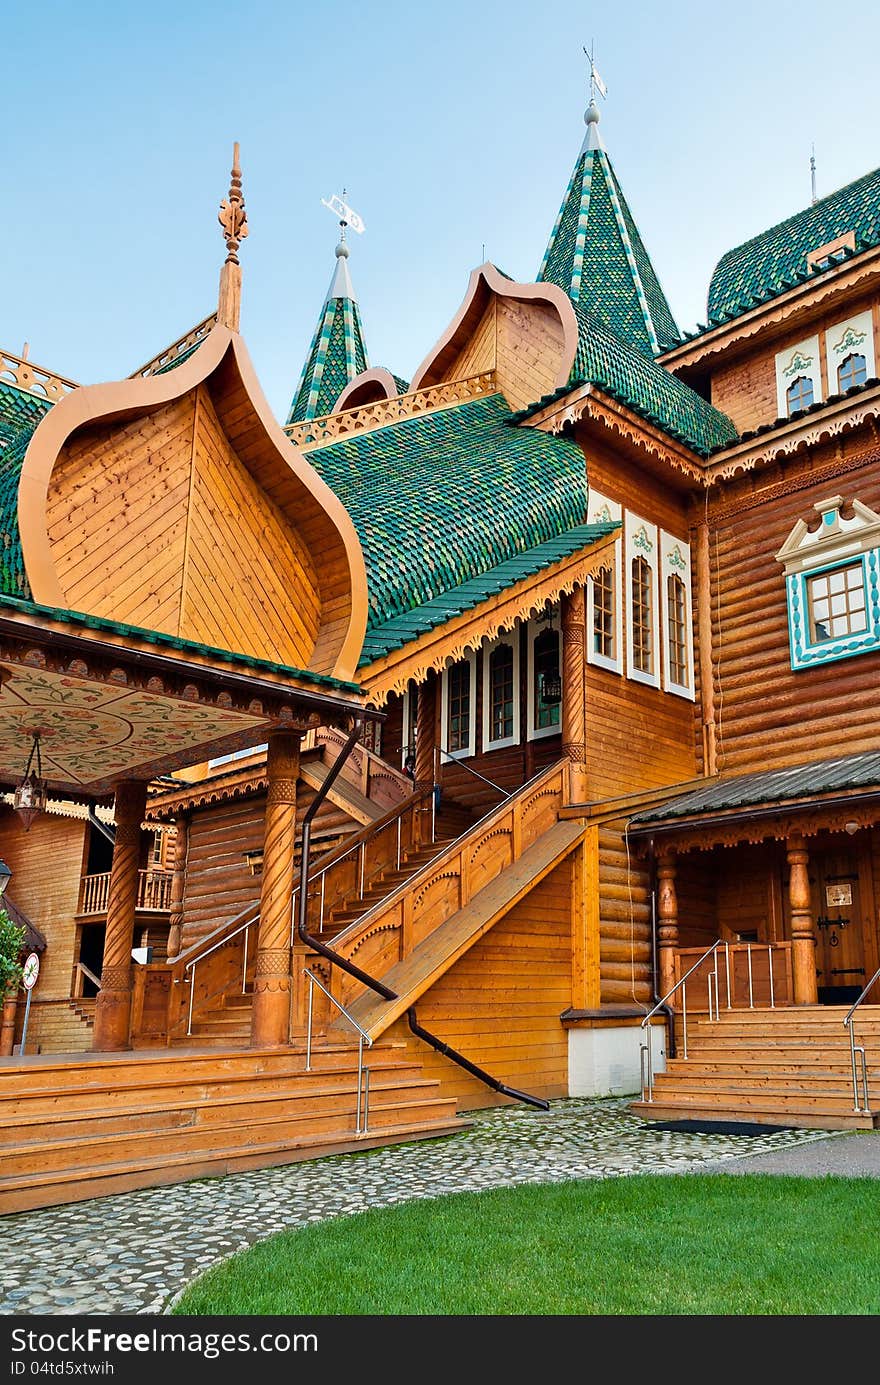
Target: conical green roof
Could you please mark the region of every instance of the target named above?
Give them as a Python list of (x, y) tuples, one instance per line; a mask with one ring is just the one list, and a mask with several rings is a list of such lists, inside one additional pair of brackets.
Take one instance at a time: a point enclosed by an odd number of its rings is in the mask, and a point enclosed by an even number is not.
[(354, 377), (369, 366), (362, 324), (347, 265), (348, 247), (343, 240), (336, 248), (337, 265), (287, 419), (288, 424), (323, 416), (330, 413), (343, 390)]
[(598, 132), (598, 110), (592, 103), (586, 112), (587, 131), (538, 273), (538, 281), (554, 282), (601, 323), (610, 328), (623, 341), (648, 356), (654, 356), (678, 342), (680, 334)]

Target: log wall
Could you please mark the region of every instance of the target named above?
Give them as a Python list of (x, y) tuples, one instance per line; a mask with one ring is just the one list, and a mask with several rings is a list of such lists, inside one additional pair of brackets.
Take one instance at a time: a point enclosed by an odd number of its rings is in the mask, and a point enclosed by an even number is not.
[(47, 938), (47, 947), (41, 957), (40, 974), (33, 993), (32, 1004), (70, 997), (76, 942), (76, 914), (86, 846), (87, 826), (85, 820), (46, 813), (36, 817), (27, 833), (12, 808), (3, 807), (0, 811), (0, 856), (13, 872), (8, 891), (15, 904)]
[(599, 908), (601, 1004), (651, 1003), (653, 998), (651, 875), (649, 865), (627, 850), (624, 820), (599, 826)]

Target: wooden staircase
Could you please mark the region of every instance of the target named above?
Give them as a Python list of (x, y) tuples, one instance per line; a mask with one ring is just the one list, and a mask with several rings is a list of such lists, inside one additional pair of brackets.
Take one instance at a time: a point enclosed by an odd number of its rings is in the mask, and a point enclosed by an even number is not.
[(406, 1141), (445, 1136), (467, 1127), (457, 1115), (455, 1100), (440, 1097), (438, 1082), (421, 1078), (419, 1065), (406, 1059), (399, 1045), (384, 1043), (364, 1052), (364, 1066), (370, 1071), (367, 1130), (358, 1129), (358, 1049), (349, 1042), (313, 1045), (309, 1070), (303, 1047), (218, 1053), (195, 1051), (35, 1057), (26, 1062), (0, 1062), (0, 1215), (109, 1194)]
[[(880, 1126), (880, 1005), (862, 1005), (855, 1019), (856, 1043), (865, 1047), (868, 1075), (869, 1111), (855, 1110), (849, 1034), (843, 1023), (848, 1007), (808, 1006), (746, 1010), (721, 1010), (719, 1019), (711, 1023), (705, 1015), (687, 1020), (687, 1056), (668, 1060), (666, 1071), (654, 1074), (653, 1101), (639, 1100), (630, 1106), (644, 1120), (755, 1124), (824, 1129), (872, 1129)], [(679, 1018), (676, 1027), (677, 1053), (683, 1052)]]

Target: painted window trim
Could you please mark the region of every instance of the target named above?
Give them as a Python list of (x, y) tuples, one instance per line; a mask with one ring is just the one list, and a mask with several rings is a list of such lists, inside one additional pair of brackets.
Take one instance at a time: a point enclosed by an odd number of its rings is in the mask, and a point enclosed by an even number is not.
[[(788, 604), (791, 667), (795, 671), (824, 665), (880, 649), (880, 547), (874, 547), (863, 552), (843, 555), (834, 560), (787, 574), (786, 580)], [(809, 639), (809, 610), (808, 581), (824, 573), (854, 566), (860, 562), (862, 566), (868, 628), (864, 631), (814, 643)]]
[(824, 402), (819, 336), (815, 335), (790, 345), (775, 355), (775, 371), (777, 395), (777, 416), (781, 418), (789, 417), (787, 391), (794, 380), (799, 376), (804, 376), (811, 381), (813, 389), (813, 403)]
[(830, 392), (840, 392), (838, 370), (845, 358), (851, 354), (861, 354), (866, 360), (866, 379), (876, 377), (876, 362), (872, 311), (868, 309), (840, 321), (825, 331), (824, 339), (829, 387)]
[[(492, 751), (516, 745), (520, 740), (520, 677), (519, 632), (518, 628), (500, 635), (491, 642), (484, 642), (482, 652), (482, 680), (483, 692), (482, 743), (484, 751)], [(491, 714), (490, 659), (492, 652), (502, 645), (508, 645), (513, 650), (513, 690), (512, 694), (513, 716), (513, 733), (509, 736), (495, 740), (491, 740)]]
[[(625, 513), (625, 581), (624, 586), (626, 609), (626, 677), (632, 681), (660, 689), (662, 660), (660, 633), (660, 611), (658, 533), (657, 526), (628, 509)], [(633, 591), (632, 572), (632, 560), (637, 557), (645, 558), (651, 573), (652, 608), (651, 613), (651, 636), (653, 644), (653, 668), (649, 674), (634, 667), (632, 604)]]
[[(659, 584), (663, 611), (663, 674), (665, 691), (691, 701), (695, 701), (693, 619), (692, 600), (692, 570), (689, 544), (661, 530), (660, 535), (661, 567)], [(688, 670), (688, 682), (682, 685), (674, 681), (671, 674), (671, 633), (668, 627), (668, 612), (667, 579), (673, 573), (681, 578), (685, 592), (685, 635)]]
[[(441, 676), (441, 737), (442, 763), (472, 758), (476, 752), (476, 651), (470, 649), (460, 659), (451, 661), (443, 670)], [(455, 751), (450, 751), (445, 744), (448, 732), (448, 673), (450, 668), (461, 662), (467, 662), (470, 666), (469, 697), (469, 740), (466, 748)]]
[[(527, 629), (527, 722), (526, 740), (532, 741), (560, 735), (562, 730), (562, 719), (561, 702), (559, 721), (550, 726), (540, 728), (535, 726), (535, 715), (536, 711), (534, 645), (536, 640), (546, 627), (535, 620), (530, 620)], [(563, 676), (561, 628), (553, 627), (558, 639), (560, 676)], [(559, 621), (560, 617), (558, 611), (553, 619)]]
[[(619, 675), (623, 673), (623, 649), (624, 643), (623, 622), (622, 539), (618, 537), (614, 543), (611, 556), (614, 599), (614, 634), (616, 657), (612, 659), (594, 650), (594, 577), (588, 577), (586, 585), (586, 634), (588, 663)], [(604, 520), (621, 522), (622, 510), (620, 503), (609, 500), (597, 492), (590, 491), (589, 519), (591, 523)]]

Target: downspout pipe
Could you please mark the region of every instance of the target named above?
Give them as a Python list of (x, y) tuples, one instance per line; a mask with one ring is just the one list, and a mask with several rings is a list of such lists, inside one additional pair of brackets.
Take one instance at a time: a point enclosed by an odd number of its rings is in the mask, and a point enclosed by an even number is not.
[(328, 793), (358, 741), (363, 727), (363, 719), (357, 719), (341, 751), (304, 815), (302, 825), (302, 835), (297, 935), (301, 941), (387, 1000), (394, 1000), (398, 998), (396, 993), (342, 957), (318, 938), (308, 933), (308, 895), (311, 824)]

